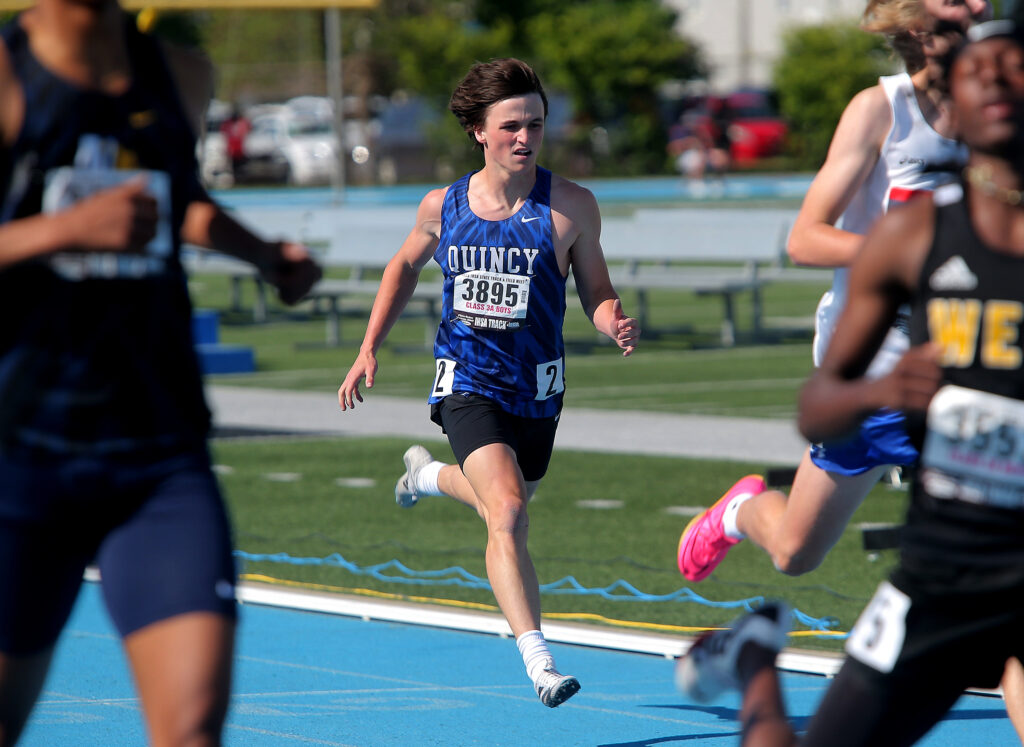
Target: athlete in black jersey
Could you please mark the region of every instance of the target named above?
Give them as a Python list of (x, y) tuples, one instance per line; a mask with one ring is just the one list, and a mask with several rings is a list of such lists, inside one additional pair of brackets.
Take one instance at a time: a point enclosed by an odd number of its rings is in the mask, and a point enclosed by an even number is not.
[[(881, 219), (866, 240), (851, 274), (849, 301), (821, 367), (805, 385), (800, 402), (800, 429), (812, 442), (853, 432), (863, 415), (883, 406), (905, 411), (921, 453), (898, 566), (865, 609), (847, 640), (847, 659), (812, 720), (801, 744), (828, 745), (910, 744), (926, 734), (968, 686), (996, 687), (1008, 660), (1020, 659), (1024, 651), (1024, 331), (1024, 39), (1021, 25), (1005, 20), (987, 22), (969, 30), (967, 43), (950, 58), (948, 76), (957, 129), (970, 151), (965, 183), (942, 188)], [(787, 617), (771, 607), (739, 621), (731, 630), (700, 640), (676, 670), (682, 691), (699, 697), (729, 683), (742, 689), (745, 744), (790, 744), (797, 741), (782, 709), (774, 663)], [(890, 375), (871, 380), (863, 374), (902, 302), (912, 303), (912, 347)]]
[(66, 622), (89, 562), (99, 566), (106, 606), (122, 637), (153, 745), (218, 745), (229, 699), (235, 618), (234, 569), (228, 520), (205, 446), (209, 420), (191, 336), (191, 309), (179, 253), (183, 241), (229, 252), (254, 263), (287, 303), (300, 299), (319, 276), (319, 269), (299, 244), (261, 241), (222, 212), (199, 185), (195, 160), (195, 124), (209, 87), (178, 52), (139, 32), (115, 0), (39, 0), (0, 31), (0, 366), (0, 746), (16, 742), (42, 686), (56, 640)]

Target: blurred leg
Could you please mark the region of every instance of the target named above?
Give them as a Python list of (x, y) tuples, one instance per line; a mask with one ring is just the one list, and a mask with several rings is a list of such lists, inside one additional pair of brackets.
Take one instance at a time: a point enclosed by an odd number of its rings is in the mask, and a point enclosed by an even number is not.
[(1008, 716), (1020, 740), (1024, 745), (1024, 669), (1019, 658), (1011, 657), (1007, 662), (1001, 684), (1005, 703)]
[(124, 642), (139, 693), (153, 747), (209, 747), (221, 744), (221, 733), (229, 705), (235, 621), (213, 613), (198, 612), (180, 615), (149, 625), (127, 636)]
[(776, 652), (749, 643), (739, 657), (738, 667), (743, 687), (743, 699), (740, 711), (740, 720), (743, 732), (742, 743), (745, 747), (782, 747), (796, 744), (796, 736), (787, 718), (777, 671), (774, 665)]
[(12, 745), (18, 739), (41, 692), (59, 635), (70, 615), (82, 581), (83, 573), (95, 549), (96, 522), (90, 489), (104, 471), (88, 458), (72, 460), (31, 459), (13, 447), (0, 449), (0, 746)]
[(52, 647), (42, 652), (29, 656), (14, 657), (0, 653), (0, 747), (6, 747), (15, 744), (25, 725), (43, 686), (53, 653)]
[(235, 575), (228, 520), (219, 490), (204, 453), (195, 453), (144, 466), (140, 476), (129, 479), (135, 497), (125, 518), (108, 534), (97, 557), (108, 610), (123, 639), (154, 747), (206, 747), (219, 744), (229, 702), (236, 608), (233, 590)]
[(852, 747), (866, 745), (913, 745), (947, 713), (964, 691), (966, 685), (949, 664), (949, 656), (940, 654), (911, 671), (909, 667), (904, 671), (900, 663), (891, 675), (883, 675), (849, 656), (833, 681), (808, 725), (802, 743), (808, 747)]
[(791, 575), (799, 575), (816, 569), (841, 536), (853, 514), (884, 472), (886, 467), (877, 467), (861, 474), (852, 476), (829, 473), (816, 466), (811, 459), (809, 453), (805, 452), (788, 497), (780, 491), (765, 491), (744, 502), (737, 511), (736, 526), (746, 537), (768, 552), (778, 570)]

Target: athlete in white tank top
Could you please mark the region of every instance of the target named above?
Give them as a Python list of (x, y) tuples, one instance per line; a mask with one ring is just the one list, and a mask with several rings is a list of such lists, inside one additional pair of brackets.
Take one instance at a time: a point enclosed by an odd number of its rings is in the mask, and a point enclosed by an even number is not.
[[(840, 229), (865, 235), (870, 227), (890, 206), (907, 201), (917, 192), (931, 191), (955, 178), (955, 168), (964, 162), (967, 153), (959, 142), (938, 133), (927, 121), (920, 108), (912, 80), (907, 73), (880, 77), (879, 84), (888, 99), (892, 116), (892, 124), (880, 151), (879, 158), (868, 178), (852, 198), (837, 224)], [(832, 288), (824, 294), (817, 308), (813, 358), (816, 367), (822, 360), (836, 322), (845, 304), (849, 268), (841, 267), (835, 270)], [(893, 327), (870, 368), (868, 376), (876, 377), (889, 371), (909, 345), (904, 324)]]
[[(939, 134), (951, 131), (947, 103), (933, 84), (942, 73), (939, 63), (954, 40), (914, 11), (924, 9), (898, 0), (870, 0), (865, 15), (865, 28), (888, 35), (910, 74), (891, 76), (857, 94), (846, 107), (834, 133), (826, 160), (808, 190), (787, 242), (787, 252), (795, 264), (831, 268), (848, 267), (855, 259), (869, 227), (894, 202), (916, 189), (930, 189), (945, 178), (932, 172), (942, 163), (958, 158), (957, 143)], [(857, 507), (890, 465), (911, 464), (917, 457), (897, 412), (873, 414), (873, 422), (852, 438), (836, 444), (814, 445), (803, 455), (789, 494), (768, 488), (758, 476), (743, 477), (717, 503), (694, 519), (681, 535), (677, 557), (680, 570), (690, 580), (700, 580), (712, 572), (735, 543), (747, 537), (769, 553), (778, 570), (794, 576), (814, 570), (838, 539)], [(822, 305), (821, 333), (831, 331), (833, 313), (838, 315), (845, 292), (845, 270)], [(828, 343), (819, 335), (819, 350)]]

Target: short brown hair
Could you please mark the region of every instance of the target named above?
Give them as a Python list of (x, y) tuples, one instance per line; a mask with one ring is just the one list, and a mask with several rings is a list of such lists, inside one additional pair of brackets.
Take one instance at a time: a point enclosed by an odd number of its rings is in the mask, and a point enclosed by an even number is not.
[(482, 128), (489, 108), (496, 103), (517, 96), (537, 93), (543, 101), (545, 118), (548, 112), (548, 101), (540, 81), (533, 69), (523, 61), (513, 58), (501, 58), (482, 63), (476, 63), (456, 87), (449, 102), (449, 108), (454, 114), (476, 148), (483, 146), (475, 139), (474, 132)]

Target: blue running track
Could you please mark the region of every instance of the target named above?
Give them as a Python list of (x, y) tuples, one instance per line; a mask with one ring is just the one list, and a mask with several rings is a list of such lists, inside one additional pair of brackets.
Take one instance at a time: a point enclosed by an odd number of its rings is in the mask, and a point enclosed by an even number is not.
[[(672, 687), (673, 664), (664, 657), (561, 644), (551, 645), (561, 669), (580, 677), (582, 692), (559, 709), (547, 709), (535, 698), (513, 641), (494, 636), (245, 604), (241, 610), (234, 695), (224, 742), (229, 746), (346, 745), (369, 746), (502, 745), (637, 747), (692, 744), (710, 747), (738, 744), (737, 696), (729, 696), (710, 706), (686, 702)], [(61, 642), (49, 680), (21, 743), (22, 747), (145, 745), (144, 727), (117, 636), (106, 617), (97, 584), (87, 582)], [(999, 697), (964, 696), (950, 715), (921, 744), (933, 747), (1016, 744), (1015, 737)], [(828, 681), (822, 676), (787, 674), (784, 678), (789, 709), (798, 726), (809, 718)]]

